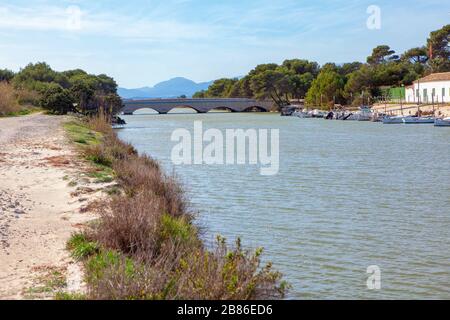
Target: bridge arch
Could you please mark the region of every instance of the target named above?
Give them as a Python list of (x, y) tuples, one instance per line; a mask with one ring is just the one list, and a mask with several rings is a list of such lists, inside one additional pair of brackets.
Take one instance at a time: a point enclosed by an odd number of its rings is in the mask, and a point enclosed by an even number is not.
[(241, 111), (244, 112), (267, 112), (270, 111), (265, 108), (260, 106), (258, 106), (254, 105), (256, 106), (251, 106), (246, 108)]
[(236, 112), (238, 112), (240, 111), (236, 109), (231, 107), (223, 106), (217, 106), (219, 107), (214, 107), (208, 110), (207, 112), (216, 111), (216, 112), (219, 111)]
[(179, 109), (192, 110), (196, 112), (194, 113), (203, 113), (199, 109), (194, 107), (190, 105), (177, 105), (172, 107), (166, 112), (171, 114), (184, 113), (182, 112), (173, 112), (174, 110)]
[[(141, 107), (136, 109), (129, 113), (134, 115), (145, 114), (157, 114), (161, 113), (157, 110), (151, 107)], [(126, 112), (123, 113), (127, 114)]]

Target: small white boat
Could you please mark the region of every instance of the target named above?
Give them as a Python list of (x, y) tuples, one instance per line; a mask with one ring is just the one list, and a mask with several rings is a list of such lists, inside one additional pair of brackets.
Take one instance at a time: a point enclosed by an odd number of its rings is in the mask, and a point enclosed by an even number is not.
[(449, 126), (450, 128), (450, 117), (446, 117), (448, 118), (441, 119), (437, 118), (436, 120), (435, 118), (434, 126), (444, 127), (445, 126)]
[(382, 120), (383, 124), (402, 124), (405, 117), (403, 116), (385, 116)]
[(372, 119), (373, 115), (373, 113), (370, 107), (368, 106), (361, 106), (359, 111), (358, 111), (354, 113), (344, 113), (342, 120), (346, 120), (365, 121), (369, 121)]
[(314, 118), (324, 118), (328, 113), (329, 112), (325, 112), (317, 109), (314, 109), (314, 110), (310, 112), (311, 116)]
[(408, 124), (434, 124), (435, 122), (435, 118), (433, 117), (419, 117), (409, 116), (403, 118), (403, 123)]
[(372, 119), (373, 115), (372, 109), (368, 106), (361, 106), (359, 111), (356, 114), (356, 120), (359, 121), (369, 121)]

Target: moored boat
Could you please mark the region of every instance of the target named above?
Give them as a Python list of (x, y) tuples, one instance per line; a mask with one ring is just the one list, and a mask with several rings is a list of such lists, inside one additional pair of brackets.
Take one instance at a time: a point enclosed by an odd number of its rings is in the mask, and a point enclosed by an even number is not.
[(344, 116), (340, 119), (345, 120), (364, 121), (369, 121), (373, 118), (373, 113), (370, 107), (368, 106), (361, 106), (357, 112), (353, 113), (344, 112)]
[(369, 121), (372, 119), (373, 115), (372, 108), (371, 110), (370, 106), (361, 106), (359, 111), (356, 114), (356, 120), (359, 121)]
[(441, 119), (439, 118), (435, 119), (434, 126), (442, 127), (446, 126), (450, 127), (450, 117), (446, 117), (448, 118)]
[(314, 118), (323, 118), (328, 114), (327, 112), (316, 109), (314, 109), (314, 110), (310, 112), (311, 116)]
[(433, 117), (424, 117), (406, 116), (408, 117), (404, 117), (402, 121), (406, 124), (434, 124), (435, 122), (435, 118)]
[(383, 124), (402, 124), (405, 117), (403, 116), (385, 116), (382, 120)]
[(295, 116), (301, 118), (312, 118), (312, 115), (307, 112), (301, 111), (294, 111), (292, 114), (292, 116)]

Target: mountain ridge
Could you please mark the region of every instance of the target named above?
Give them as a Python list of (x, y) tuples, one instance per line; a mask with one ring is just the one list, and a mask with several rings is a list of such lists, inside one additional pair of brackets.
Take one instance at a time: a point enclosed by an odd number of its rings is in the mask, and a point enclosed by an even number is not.
[(152, 87), (144, 86), (146, 87), (127, 89), (129, 88), (118, 87), (118, 95), (125, 99), (152, 98), (173, 98), (178, 97), (184, 95), (187, 97), (191, 97), (196, 91), (206, 90), (213, 81), (203, 82), (197, 83), (189, 79), (182, 77), (176, 77), (171, 79), (157, 83)]

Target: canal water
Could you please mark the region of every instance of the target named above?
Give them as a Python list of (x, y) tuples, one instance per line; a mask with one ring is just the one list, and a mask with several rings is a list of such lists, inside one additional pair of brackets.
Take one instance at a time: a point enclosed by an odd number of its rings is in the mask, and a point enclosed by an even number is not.
[[(184, 184), (198, 213), (197, 223), (205, 230), (204, 239), (209, 242), (219, 233), (231, 241), (237, 237), (242, 237), (244, 246), (255, 248), (261, 246), (265, 248), (264, 258), (273, 262), (293, 287), (289, 294), (288, 299), (421, 299), (450, 298), (450, 130), (426, 125), (384, 125), (380, 123), (305, 119), (260, 113), (210, 113), (204, 114), (135, 115), (124, 117), (128, 125), (118, 133), (122, 139), (130, 142), (141, 152), (145, 152), (158, 159), (168, 171), (176, 173)], [(257, 165), (228, 166), (222, 165), (172, 165), (170, 157), (172, 148), (176, 143), (169, 140), (174, 129), (181, 128), (192, 130), (194, 120), (202, 120), (204, 129), (251, 128), (280, 129), (280, 171), (275, 176), (261, 176)], [(381, 290), (369, 290), (367, 284), (369, 266), (377, 266), (381, 273)]]

